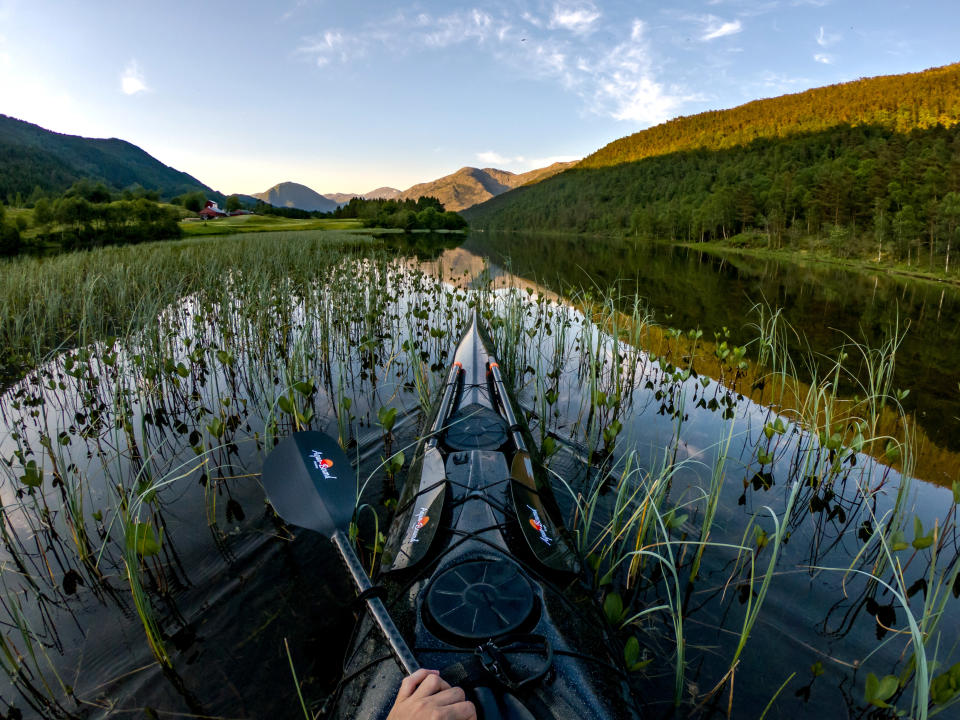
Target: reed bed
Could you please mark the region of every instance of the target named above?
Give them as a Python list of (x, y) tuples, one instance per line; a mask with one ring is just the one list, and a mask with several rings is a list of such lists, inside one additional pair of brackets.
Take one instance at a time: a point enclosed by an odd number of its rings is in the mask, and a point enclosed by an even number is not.
[[(57, 630), (95, 602), (141, 624), (146, 652), (170, 679), (186, 661), (170, 640), (192, 624), (178, 609), (178, 591), (190, 582), (171, 526), (190, 503), (198, 503), (215, 549), (229, 559), (233, 551), (225, 526), (245, 521), (238, 495), (256, 483), (258, 464), (277, 439), (296, 429), (319, 428), (334, 433), (367, 471), (358, 492), (357, 544), (372, 567), (382, 546), (383, 496), (404, 466), (407, 419), (426, 416), (458, 336), (476, 307), (489, 326), (504, 370), (522, 405), (568, 519), (572, 541), (636, 684), (686, 716), (733, 711), (751, 663), (768, 605), (786, 573), (834, 577), (848, 595), (823, 612), (846, 627), (866, 611), (885, 629), (892, 611), (901, 619), (854, 672), (860, 691), (849, 703), (862, 710), (894, 706), (920, 719), (956, 706), (955, 632), (947, 620), (958, 596), (955, 504), (935, 519), (913, 505), (913, 432), (889, 380), (900, 335), (875, 350), (848, 341), (830, 370), (801, 385), (785, 340), (790, 331), (776, 312), (758, 307), (755, 342), (741, 348), (702, 340), (703, 332), (660, 329), (639, 300), (596, 289), (570, 291), (564, 304), (532, 288), (455, 287), (386, 253), (371, 239), (330, 232), (250, 235), (111, 249), (0, 266), (4, 324), (0, 329), (10, 384), (0, 400), (2, 468), (3, 640), (0, 657), (11, 688), (39, 717), (80, 717), (91, 700), (63, 681)], [(744, 382), (779, 389), (777, 410), (749, 401)], [(838, 386), (860, 377), (868, 377), (855, 404), (839, 400)], [(718, 646), (703, 645), (703, 626), (731, 638)], [(770, 707), (804, 668), (798, 667), (765, 702)], [(653, 337), (664, 344), (657, 354), (642, 350)], [(297, 681), (297, 711), (310, 715)], [(713, 356), (712, 378), (704, 373), (703, 353)]]

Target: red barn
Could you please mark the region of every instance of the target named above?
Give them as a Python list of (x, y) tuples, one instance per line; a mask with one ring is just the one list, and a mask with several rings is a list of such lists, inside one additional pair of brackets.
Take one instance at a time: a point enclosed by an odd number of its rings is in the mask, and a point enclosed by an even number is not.
[(211, 219), (221, 217), (226, 217), (226, 213), (220, 209), (215, 201), (208, 200), (203, 210), (199, 212), (200, 217), (204, 219)]

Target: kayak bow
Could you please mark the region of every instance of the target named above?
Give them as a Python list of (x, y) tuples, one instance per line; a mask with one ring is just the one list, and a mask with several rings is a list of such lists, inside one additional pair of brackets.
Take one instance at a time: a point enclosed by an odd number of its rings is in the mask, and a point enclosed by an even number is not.
[[(551, 490), (528, 445), (529, 434), (516, 415), (504, 379), (474, 316), (472, 323), (460, 340), (431, 423), (420, 441), (387, 538), (376, 579), (394, 621), (422, 667), (437, 668), (449, 683), (463, 687), (476, 705), (481, 718), (634, 718), (640, 716), (629, 694), (619, 651), (615, 653), (596, 604), (578, 582), (578, 560), (567, 540)], [(363, 613), (345, 662), (343, 677), (334, 700), (334, 717), (386, 718), (404, 673), (369, 613)]]

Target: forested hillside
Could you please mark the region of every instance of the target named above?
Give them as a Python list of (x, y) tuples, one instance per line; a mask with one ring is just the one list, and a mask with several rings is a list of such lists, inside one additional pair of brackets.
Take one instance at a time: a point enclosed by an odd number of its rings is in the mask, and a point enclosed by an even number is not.
[(699, 149), (725, 149), (749, 143), (759, 138), (780, 138), (820, 131), (839, 125), (874, 125), (901, 132), (932, 127), (936, 125), (951, 126), (960, 121), (960, 63), (916, 73), (869, 78), (751, 102), (735, 108), (681, 117), (614, 141), (581, 161), (579, 167), (603, 167), (683, 150)]
[[(538, 184), (511, 191), (463, 213), (472, 226), (502, 229), (623, 234), (662, 240), (707, 241), (737, 237), (737, 242), (772, 247), (818, 247), (836, 255), (868, 255), (944, 269), (957, 249), (960, 212), (960, 96), (958, 65), (924, 74), (886, 78), (811, 91), (823, 108), (833, 108), (837, 118), (845, 107), (853, 119), (867, 116), (870, 97), (878, 106), (873, 114), (897, 120), (870, 124), (848, 122), (812, 132), (798, 132), (792, 123), (802, 115), (787, 113), (781, 121), (775, 112), (800, 107), (795, 96), (750, 104), (757, 111), (757, 128), (751, 129), (742, 108), (734, 109), (728, 118), (715, 118), (711, 130), (696, 134), (686, 118), (617, 142), (623, 152), (666, 147), (664, 127), (686, 127), (693, 135), (674, 137), (675, 144), (692, 146), (721, 127), (734, 127), (741, 118), (740, 138), (780, 125), (782, 137), (759, 137), (746, 144), (710, 149), (704, 147), (656, 154), (637, 161), (609, 164), (616, 142), (563, 173)], [(911, 120), (903, 116), (903, 98), (885, 98), (880, 89), (898, 87), (897, 78), (911, 88), (930, 88), (931, 96), (911, 103)], [(904, 132), (903, 123), (918, 125)], [(657, 142), (643, 140), (646, 132)]]
[(200, 190), (212, 197), (223, 198), (194, 177), (165, 165), (137, 146), (119, 139), (95, 139), (56, 133), (27, 122), (0, 115), (0, 201), (13, 205), (18, 194), (24, 202), (34, 195), (56, 196), (64, 192), (75, 182), (84, 179), (101, 182), (118, 191), (136, 185), (150, 190), (157, 190), (162, 197), (168, 198)]

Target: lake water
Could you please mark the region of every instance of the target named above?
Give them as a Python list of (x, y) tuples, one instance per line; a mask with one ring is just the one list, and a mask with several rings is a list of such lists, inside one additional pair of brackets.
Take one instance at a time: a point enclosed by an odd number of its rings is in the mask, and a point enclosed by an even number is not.
[[(411, 384), (415, 354), (437, 382), (467, 311), (465, 288), (535, 287), (529, 322), (541, 321), (562, 288), (586, 279), (603, 285), (629, 275), (659, 319), (680, 328), (727, 326), (742, 337), (746, 312), (761, 294), (818, 338), (826, 326), (879, 333), (895, 298), (936, 356), (956, 333), (956, 298), (923, 285), (762, 264), (757, 267), (664, 248), (590, 249), (584, 240), (470, 237), (461, 247), (437, 246), (415, 237), (419, 258), (318, 270), (318, 283), (265, 331), (253, 329), (256, 312), (225, 324), (219, 306), (189, 299), (162, 324), (171, 366), (157, 374), (122, 351), (94, 350), (92, 360), (62, 358), (0, 400), (0, 416), (6, 427), (0, 450), (10, 467), (3, 480), (5, 636), (10, 658), (24, 658), (15, 688), (4, 684), (2, 699), (29, 717), (105, 717), (113, 715), (235, 718), (302, 717), (293, 674), (314, 711), (333, 688), (353, 623), (353, 593), (328, 542), (278, 522), (265, 504), (258, 478), (271, 433), (287, 434), (295, 422), (276, 400), (283, 393), (321, 429), (354, 435), (359, 477), (371, 479), (364, 499), (378, 503), (384, 443), (376, 412), (386, 404), (401, 409), (392, 448), (406, 447), (417, 438), (418, 403)], [(700, 494), (722, 454), (726, 470), (704, 564), (696, 581), (681, 583), (687, 655), (681, 716), (723, 716), (730, 695), (734, 717), (757, 717), (781, 687), (767, 717), (788, 718), (815, 713), (825, 718), (863, 714), (866, 673), (899, 674), (907, 644), (904, 608), (886, 587), (859, 574), (881, 562), (880, 552), (857, 535), (865, 523), (901, 507), (907, 545), (915, 540), (915, 516), (927, 533), (938, 519), (939, 572), (957, 558), (950, 490), (917, 482), (898, 505), (899, 476), (864, 456), (850, 454), (825, 485), (808, 481), (833, 461), (820, 456), (815, 468), (795, 462), (811, 447), (811, 438), (789, 424), (784, 435), (764, 436), (771, 412), (713, 381), (680, 380), (637, 352), (619, 416), (623, 426), (610, 462), (616, 473), (628, 456), (642, 474), (654, 474), (670, 450), (677, 465), (666, 504), (689, 516), (671, 535), (688, 578), (690, 546), (705, 508)], [(517, 352), (521, 404), (531, 416), (533, 434), (561, 441), (549, 466), (578, 493), (595, 486), (600, 471), (584, 461), (605, 427), (583, 420), (591, 400), (575, 331), (561, 347), (540, 329)], [(735, 673), (735, 691), (706, 697), (729, 666), (732, 648), (759, 588), (721, 543), (753, 545), (788, 528), (764, 603)], [(655, 613), (634, 628), (653, 663), (635, 679), (654, 716), (672, 716), (674, 637), (667, 614)], [(118, 483), (125, 498), (142, 502), (141, 522), (162, 538), (159, 551), (132, 561), (171, 664), (166, 670), (154, 660), (130, 583)], [(930, 574), (930, 550), (899, 552), (912, 593), (908, 606), (919, 616), (928, 591), (915, 584)], [(666, 601), (662, 570), (652, 564), (643, 583), (623, 596), (636, 609)], [(956, 663), (957, 586), (946, 586), (941, 659)], [(924, 387), (957, 385), (946, 365), (926, 370), (910, 396), (923, 409)], [(549, 357), (557, 357), (555, 414), (542, 412), (541, 392)], [(590, 330), (599, 357), (613, 361), (608, 339)], [(43, 492), (29, 492), (28, 459), (40, 470)], [(382, 299), (349, 289), (368, 284), (391, 288)], [(912, 350), (913, 376), (920, 377), (924, 344), (909, 346)], [(941, 424), (948, 422), (955, 398), (943, 393)], [(558, 483), (560, 504), (573, 513), (573, 497)], [(944, 320), (942, 336), (929, 322), (935, 307)], [(758, 465), (757, 448), (765, 448), (776, 460)], [(293, 384), (309, 376), (316, 386), (301, 392)], [(601, 511), (611, 512), (613, 492), (600, 498)], [(772, 556), (767, 547), (756, 555), (761, 568)], [(816, 347), (834, 347), (826, 331)], [(512, 273), (501, 263), (509, 247)]]
[[(745, 342), (757, 336), (749, 325), (758, 319), (754, 307), (759, 303), (782, 309), (784, 318), (802, 335), (804, 342), (793, 342), (799, 360), (808, 346), (814, 353), (834, 356), (847, 339), (879, 347), (894, 326), (905, 332), (896, 357), (894, 387), (911, 391), (902, 402), (925, 435), (920, 472), (926, 478), (949, 486), (960, 474), (960, 287), (877, 272), (852, 271), (827, 264), (792, 264), (740, 256), (722, 257), (674, 246), (550, 235), (516, 235), (473, 233), (459, 251), (490, 259), (513, 273), (556, 290), (572, 286), (595, 284), (602, 290), (617, 285), (628, 299), (636, 294), (645, 300), (658, 323), (685, 331), (700, 327), (709, 338), (712, 332), (727, 327), (737, 342)], [(452, 250), (446, 262), (454, 263)]]

